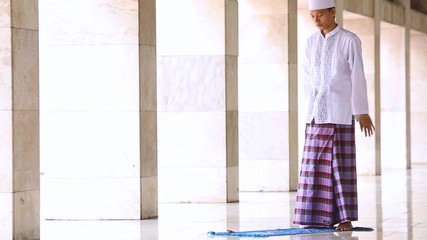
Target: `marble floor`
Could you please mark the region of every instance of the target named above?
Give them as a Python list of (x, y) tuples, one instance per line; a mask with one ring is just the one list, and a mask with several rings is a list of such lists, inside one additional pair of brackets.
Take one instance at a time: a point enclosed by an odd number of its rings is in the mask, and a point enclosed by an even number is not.
[[(291, 223), (295, 192), (241, 192), (239, 203), (221, 204), (180, 204), (160, 203), (159, 208), (159, 219), (136, 221), (41, 221), (41, 240), (48, 240), (90, 240), (137, 240), (141, 239), (156, 240), (188, 240), (219, 239), (238, 239), (240, 238), (208, 237), (207, 231), (224, 231), (228, 229), (245, 231), (249, 230), (270, 229), (294, 227)], [(283, 239), (297, 239), (301, 240), (318, 239), (394, 239), (398, 240), (415, 239), (427, 239), (427, 165), (415, 165), (412, 170), (398, 169), (384, 169), (382, 176), (359, 176), (358, 180), (359, 194), (359, 221), (354, 222), (354, 226), (370, 227), (376, 229), (372, 232), (348, 232), (340, 234), (326, 234), (272, 237), (266, 239), (278, 240)]]

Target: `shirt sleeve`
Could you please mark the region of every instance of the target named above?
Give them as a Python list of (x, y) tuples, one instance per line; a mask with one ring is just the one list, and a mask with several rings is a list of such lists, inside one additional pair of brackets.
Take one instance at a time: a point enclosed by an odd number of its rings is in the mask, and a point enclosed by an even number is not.
[(351, 72), (352, 90), (351, 102), (353, 115), (356, 116), (363, 114), (369, 114), (367, 92), (367, 85), (365, 76), (364, 69), (362, 54), (361, 42), (359, 38), (355, 36), (355, 39), (351, 41), (350, 45), (349, 64)]
[(311, 63), (309, 62), (311, 61), (310, 54), (311, 45), (310, 43), (310, 39), (307, 39), (305, 49), (305, 55), (303, 61), (303, 75), (304, 73), (303, 80), (303, 87), (305, 98), (306, 100), (310, 98), (310, 94), (312, 93), (312, 86), (310, 78), (310, 73), (309, 75)]

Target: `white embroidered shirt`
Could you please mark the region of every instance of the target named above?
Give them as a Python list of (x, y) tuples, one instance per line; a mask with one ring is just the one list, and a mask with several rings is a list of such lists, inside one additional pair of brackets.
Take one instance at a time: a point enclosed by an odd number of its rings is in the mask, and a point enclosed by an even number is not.
[(317, 123), (351, 124), (353, 116), (357, 118), (359, 114), (368, 114), (368, 108), (367, 89), (362, 57), (361, 42), (358, 36), (349, 31), (337, 26), (334, 30), (330, 32), (324, 37), (319, 31), (309, 37), (307, 41), (306, 50), (306, 56), (304, 64), (304, 89), (307, 101), (307, 115), (306, 122), (309, 123), (313, 120)]

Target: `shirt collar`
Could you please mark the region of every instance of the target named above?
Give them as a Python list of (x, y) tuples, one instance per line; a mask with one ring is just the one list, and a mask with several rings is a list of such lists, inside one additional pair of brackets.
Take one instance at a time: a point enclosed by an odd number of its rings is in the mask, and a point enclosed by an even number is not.
[[(337, 33), (342, 29), (340, 25), (337, 25), (335, 29), (334, 29), (330, 32), (326, 34), (324, 38), (328, 38), (333, 36)], [(320, 31), (319, 33), (321, 34)]]

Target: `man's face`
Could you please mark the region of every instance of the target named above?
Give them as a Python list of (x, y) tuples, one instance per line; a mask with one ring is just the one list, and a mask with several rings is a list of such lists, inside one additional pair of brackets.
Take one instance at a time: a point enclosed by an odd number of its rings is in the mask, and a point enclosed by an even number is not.
[(334, 8), (330, 9), (310, 10), (310, 15), (313, 22), (318, 29), (322, 31), (323, 30), (328, 29), (335, 24), (335, 14), (336, 10), (337, 9)]

